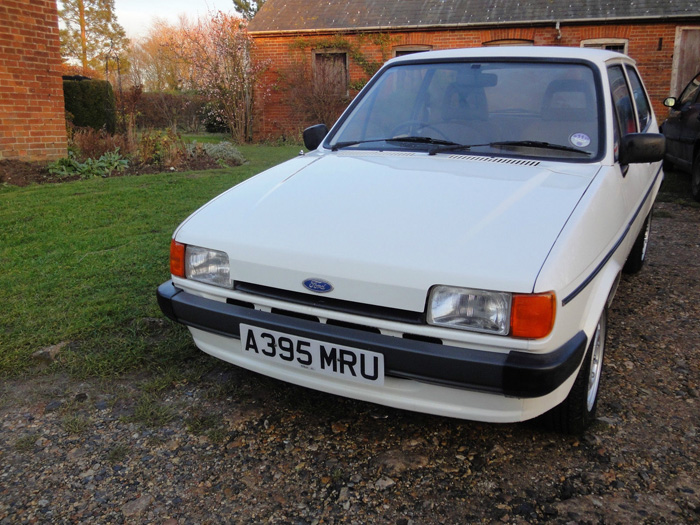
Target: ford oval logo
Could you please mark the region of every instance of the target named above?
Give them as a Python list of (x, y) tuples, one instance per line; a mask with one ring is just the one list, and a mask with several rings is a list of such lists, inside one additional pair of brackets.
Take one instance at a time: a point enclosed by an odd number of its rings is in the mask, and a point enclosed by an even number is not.
[(333, 286), (328, 282), (321, 279), (310, 278), (303, 281), (303, 286), (310, 291), (317, 293), (327, 293), (333, 291)]

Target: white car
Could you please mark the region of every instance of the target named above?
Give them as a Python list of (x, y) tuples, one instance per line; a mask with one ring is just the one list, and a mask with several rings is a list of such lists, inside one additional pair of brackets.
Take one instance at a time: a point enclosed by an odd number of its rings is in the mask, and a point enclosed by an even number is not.
[(518, 422), (545, 414), (545, 423), (558, 431), (580, 433), (594, 419), (606, 338), (606, 310), (612, 300), (622, 270), (639, 271), (645, 257), (653, 203), (663, 177), (661, 165), (665, 145), (634, 62), (623, 54), (572, 48), (518, 47), (450, 50), (409, 55), (386, 62), (330, 130), (320, 124), (305, 131), (305, 142), (310, 151), (237, 185), (196, 211), (176, 229), (171, 246), (171, 280), (158, 287), (159, 306), (168, 317), (188, 326), (198, 347), (217, 358), (277, 379), (326, 392), (413, 411), (488, 422)]

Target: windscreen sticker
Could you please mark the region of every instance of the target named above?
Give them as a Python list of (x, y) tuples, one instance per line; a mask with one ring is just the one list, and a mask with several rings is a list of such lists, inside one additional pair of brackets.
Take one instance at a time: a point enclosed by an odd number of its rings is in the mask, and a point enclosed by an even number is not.
[(590, 137), (584, 133), (576, 133), (571, 135), (569, 139), (570, 143), (574, 146), (582, 148), (586, 147), (590, 145), (591, 141)]

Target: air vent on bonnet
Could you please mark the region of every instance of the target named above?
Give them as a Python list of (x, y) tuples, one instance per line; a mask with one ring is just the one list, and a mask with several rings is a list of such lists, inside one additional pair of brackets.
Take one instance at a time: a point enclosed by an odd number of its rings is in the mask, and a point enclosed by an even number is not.
[(532, 167), (540, 165), (540, 161), (526, 160), (522, 159), (490, 157), (469, 155), (450, 155), (449, 158), (457, 160), (461, 160), (481, 162), (495, 163), (512, 165), (523, 166), (530, 166)]

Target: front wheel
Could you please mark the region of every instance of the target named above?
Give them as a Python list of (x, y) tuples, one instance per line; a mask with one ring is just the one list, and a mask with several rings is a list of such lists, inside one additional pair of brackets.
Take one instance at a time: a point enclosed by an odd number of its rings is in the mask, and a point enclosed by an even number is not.
[(577, 435), (582, 433), (594, 420), (596, 411), (605, 350), (607, 330), (607, 310), (603, 310), (588, 350), (570, 393), (564, 401), (542, 416), (544, 425), (554, 431)]
[(642, 228), (623, 267), (624, 273), (633, 274), (639, 272), (643, 266), (646, 259), (648, 244), (651, 231), (652, 213), (651, 211), (646, 219)]

